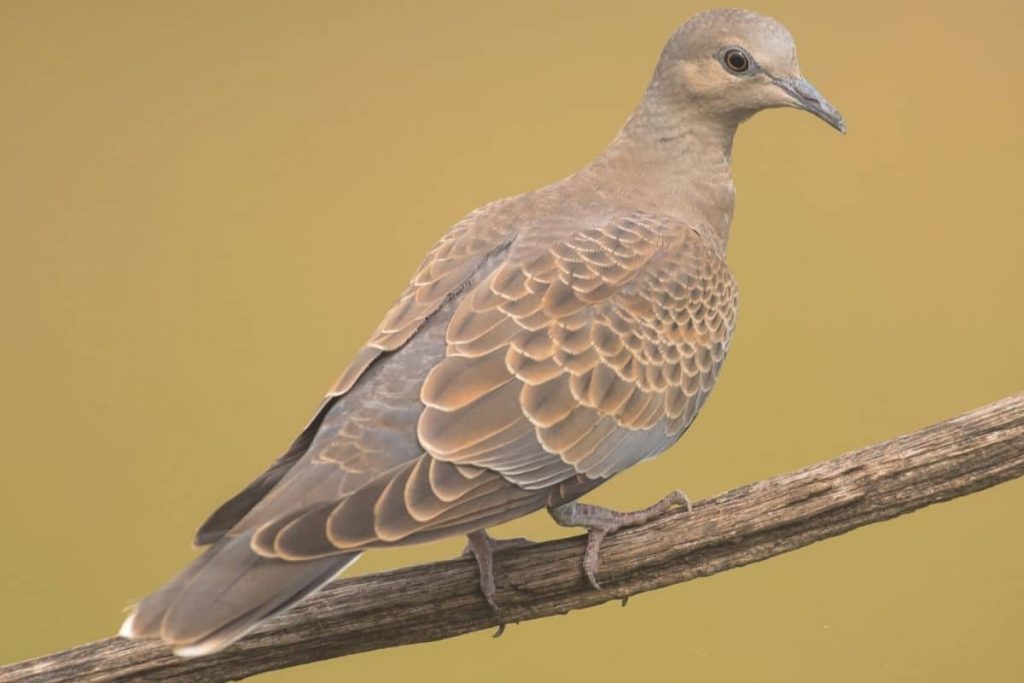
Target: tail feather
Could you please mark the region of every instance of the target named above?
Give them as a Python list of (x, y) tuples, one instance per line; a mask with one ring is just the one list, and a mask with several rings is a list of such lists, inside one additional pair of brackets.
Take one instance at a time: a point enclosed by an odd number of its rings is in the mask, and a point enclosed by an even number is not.
[(321, 586), (357, 559), (359, 553), (346, 553), (308, 561), (296, 562), (259, 556), (250, 549), (250, 533), (220, 539), (163, 588), (140, 602), (122, 625), (120, 635), (134, 639), (160, 638), (174, 647), (175, 653), (182, 656), (198, 656), (218, 651), (240, 638), (263, 619), (285, 610)]
[(160, 637), (161, 624), (165, 613), (170, 607), (181, 590), (217, 553), (227, 543), (223, 541), (208, 549), (159, 590), (149, 595), (134, 608), (123, 624), (119, 633), (123, 637), (135, 639), (150, 639)]

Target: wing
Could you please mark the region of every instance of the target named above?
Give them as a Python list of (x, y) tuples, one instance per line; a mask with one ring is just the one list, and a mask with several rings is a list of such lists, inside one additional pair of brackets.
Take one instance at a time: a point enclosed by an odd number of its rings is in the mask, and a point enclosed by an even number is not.
[(735, 318), (737, 289), (720, 255), (691, 230), (650, 216), (634, 215), (572, 236), (530, 259), (503, 263), (460, 304), (448, 327), (446, 356), (427, 377), (420, 396), (426, 406), (417, 429), (423, 448), (438, 460), (496, 471), (507, 480), (527, 489), (545, 488), (579, 475), (592, 479), (604, 479), (669, 446), (693, 420), (714, 383), (727, 350)]
[(728, 346), (736, 309), (735, 286), (719, 254), (691, 230), (643, 216), (629, 216), (574, 235), (538, 253), (522, 256), (512, 252), (460, 298), (447, 301), (405, 344), (377, 366), (329, 413), (305, 459), (255, 510), (253, 548), (263, 556), (299, 560), (381, 545), (415, 542), (486, 527), (524, 514), (572, 491), (580, 492), (670, 445), (692, 421), (713, 384)]
[(392, 307), (364, 346), (328, 392), (328, 398), (345, 394), (366, 370), (383, 352), (394, 351), (408, 342), (428, 317), (438, 311), (448, 298), (465, 284), (488, 257), (507, 247), (515, 236), (514, 213), (507, 210), (517, 197), (493, 203), (472, 213), (453, 227), (429, 252), (400, 298)]
[(308, 450), (331, 408), (384, 353), (394, 351), (406, 344), (428, 318), (438, 310), (452, 294), (465, 284), (488, 258), (506, 247), (515, 234), (513, 212), (509, 210), (516, 197), (495, 202), (471, 213), (452, 228), (428, 253), (398, 301), (393, 305), (371, 337), (328, 392), (313, 418), (289, 449), (261, 475), (240, 492), (219, 507), (198, 529), (194, 542), (198, 546), (210, 544), (220, 538), (243, 519), (285, 476)]

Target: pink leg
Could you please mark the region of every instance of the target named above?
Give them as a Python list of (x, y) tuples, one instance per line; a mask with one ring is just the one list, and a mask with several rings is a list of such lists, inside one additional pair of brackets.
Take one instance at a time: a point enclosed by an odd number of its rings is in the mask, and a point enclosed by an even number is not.
[(478, 530), (467, 535), (468, 544), (462, 555), (472, 554), (478, 563), (480, 586), (483, 594), (488, 603), (497, 614), (501, 611), (496, 599), (496, 589), (493, 565), (493, 555), (504, 550), (527, 546), (533, 543), (526, 538), (518, 538), (497, 540), (489, 536), (485, 530)]
[(588, 532), (588, 540), (584, 558), (584, 570), (590, 584), (596, 589), (602, 590), (595, 576), (599, 566), (599, 553), (602, 541), (608, 534), (625, 527), (641, 525), (664, 514), (675, 506), (685, 506), (688, 512), (693, 508), (686, 495), (680, 491), (674, 491), (661, 500), (650, 506), (641, 510), (629, 512), (618, 512), (601, 506), (572, 502), (548, 510), (552, 517), (560, 526), (585, 527)]

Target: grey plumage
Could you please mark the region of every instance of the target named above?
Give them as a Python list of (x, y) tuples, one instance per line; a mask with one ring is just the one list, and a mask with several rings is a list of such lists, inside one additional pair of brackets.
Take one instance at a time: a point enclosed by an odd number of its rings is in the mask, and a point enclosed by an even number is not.
[[(583, 524), (593, 531), (586, 569), (594, 585), (599, 542), (605, 533), (645, 518), (569, 503), (617, 473), (668, 448), (692, 422), (715, 383), (734, 328), (738, 295), (724, 258), (734, 201), (729, 166), (733, 136), (740, 122), (766, 106), (806, 108), (842, 130), (842, 118), (800, 75), (790, 34), (777, 22), (750, 12), (728, 10), (700, 14), (672, 35), (640, 106), (605, 152), (578, 173), (537, 191), (493, 202), (465, 217), (432, 248), (401, 297), (325, 399), (317, 415), (288, 452), (251, 485), (216, 511), (197, 533), (196, 542), (209, 548), (164, 588), (141, 602), (120, 631), (129, 638), (162, 638), (183, 655), (207, 654), (227, 645), (265, 617), (288, 607), (352, 562), (364, 549), (421, 542), (452, 534), (473, 534), (475, 548), (490, 548), (480, 535), (485, 528), (548, 506), (560, 523)], [(481, 560), (484, 591), (493, 604), (493, 576)], [(652, 515), (683, 500), (675, 495), (649, 511)]]

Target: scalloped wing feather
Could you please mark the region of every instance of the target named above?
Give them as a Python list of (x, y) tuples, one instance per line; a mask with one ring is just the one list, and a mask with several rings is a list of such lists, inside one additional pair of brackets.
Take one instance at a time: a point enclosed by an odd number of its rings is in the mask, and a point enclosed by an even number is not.
[[(476, 287), (456, 308), (446, 334), (446, 356), (428, 373), (420, 394), (426, 407), (419, 420), (418, 437), (425, 450), (440, 460), (484, 467), (525, 488), (542, 488), (574, 477), (605, 478), (665, 449), (690, 425), (713, 385), (728, 347), (736, 312), (736, 287), (719, 253), (686, 227), (635, 214), (575, 234), (523, 259), (509, 258)], [(508, 451), (509, 440), (498, 436), (512, 430), (536, 446)]]

